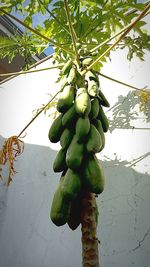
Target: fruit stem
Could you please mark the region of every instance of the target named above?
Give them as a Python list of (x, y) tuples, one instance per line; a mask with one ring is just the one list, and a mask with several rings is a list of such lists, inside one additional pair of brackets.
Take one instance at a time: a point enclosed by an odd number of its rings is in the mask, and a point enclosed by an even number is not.
[(99, 242), (96, 236), (97, 221), (96, 219), (97, 209), (96, 202), (96, 198), (94, 193), (91, 193), (87, 190), (85, 190), (83, 195), (82, 204), (81, 221), (82, 241), (82, 253), (83, 267), (100, 267), (99, 260), (99, 255), (98, 246)]

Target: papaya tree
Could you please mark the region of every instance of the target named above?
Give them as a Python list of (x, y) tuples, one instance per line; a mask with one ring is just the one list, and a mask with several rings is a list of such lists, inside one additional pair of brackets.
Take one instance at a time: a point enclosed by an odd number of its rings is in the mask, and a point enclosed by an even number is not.
[[(63, 0), (59, 1), (45, 0), (32, 0), (25, 2), (21, 0), (1, 0), (2, 4), (0, 8), (1, 15), (6, 15), (24, 27), (25, 31), (22, 37), (17, 36), (1, 38), (0, 58), (8, 57), (10, 61), (19, 53), (24, 57), (39, 54), (48, 47), (52, 47), (53, 51), (53, 67), (59, 69), (59, 76), (57, 82), (60, 82), (60, 89), (50, 101), (21, 132), (17, 137), (11, 137), (4, 145), (1, 158), (3, 163), (10, 161), (11, 171), (8, 182), (9, 185), (14, 173), (13, 161), (17, 155), (22, 152), (22, 144), (19, 138), (22, 133), (41, 112), (48, 107), (49, 103), (58, 95), (58, 100), (56, 104), (56, 109), (58, 112), (58, 116), (53, 122), (48, 133), (49, 140), (54, 143), (60, 142), (61, 148), (58, 152), (53, 164), (53, 170), (60, 173), (60, 180), (51, 205), (50, 217), (52, 221), (57, 227), (66, 224), (74, 231), (81, 224), (82, 238), (82, 243), (83, 267), (93, 266), (96, 267), (100, 266), (98, 249), (99, 241), (96, 235), (96, 229), (98, 221), (98, 212), (96, 202), (96, 197), (103, 192), (105, 183), (104, 172), (101, 165), (96, 156), (96, 154), (101, 152), (105, 145), (105, 133), (109, 128), (109, 123), (104, 111), (103, 107), (110, 107), (109, 103), (101, 89), (100, 84), (100, 74), (103, 64), (107, 62), (107, 58), (111, 58), (111, 51), (126, 48), (128, 52), (127, 59), (130, 60), (135, 56), (143, 60), (145, 51), (150, 50), (149, 41), (149, 36), (143, 27), (146, 23), (143, 18), (149, 14), (150, 2), (131, 0), (122, 1), (106, 0)], [(40, 24), (35, 22), (35, 14), (41, 17)], [(13, 145), (17, 146), (17, 153), (13, 155)], [(31, 67), (28, 63), (27, 69)], [(10, 47), (12, 52), (10, 55)]]

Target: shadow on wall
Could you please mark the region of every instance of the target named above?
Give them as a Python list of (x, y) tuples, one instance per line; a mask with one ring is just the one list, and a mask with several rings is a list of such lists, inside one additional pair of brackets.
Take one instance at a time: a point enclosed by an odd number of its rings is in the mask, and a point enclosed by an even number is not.
[[(146, 94), (142, 98), (140, 94), (142, 93), (138, 91), (134, 92), (130, 91), (126, 96), (120, 95), (118, 96), (118, 100), (110, 109), (106, 111), (106, 114), (109, 114), (110, 119), (109, 120), (110, 125), (109, 128), (110, 132), (118, 128), (119, 129), (134, 129), (134, 122), (140, 120), (140, 124), (142, 123), (143, 125), (143, 122), (148, 123), (150, 122), (150, 95)], [(145, 98), (145, 102), (142, 102), (142, 99), (144, 100)], [(142, 111), (143, 113), (140, 112)]]
[(119, 161), (117, 158), (114, 160), (103, 161), (103, 165), (105, 170), (106, 182), (105, 189), (102, 195), (98, 199), (99, 216), (98, 233), (101, 244), (101, 266), (115, 266), (119, 267), (134, 266), (138, 267), (142, 266), (146, 267), (150, 267), (150, 208), (149, 204), (150, 190), (150, 175), (140, 173), (131, 168), (128, 161)]
[[(3, 173), (5, 179), (0, 184), (0, 266), (5, 267), (11, 266), (12, 267), (71, 267), (82, 266), (81, 249), (81, 237), (80, 226), (76, 231), (72, 232), (67, 225), (61, 227), (57, 227), (49, 220), (49, 212), (54, 190), (56, 189), (59, 180), (60, 174), (53, 173), (52, 165), (57, 152), (46, 147), (35, 145), (26, 144), (24, 152), (18, 159), (16, 163), (16, 176), (7, 191), (4, 185), (4, 182), (7, 176), (6, 168)], [(98, 197), (97, 201), (99, 209), (98, 237), (100, 238), (100, 259), (102, 267), (121, 267), (131, 266), (142, 267), (140, 266), (149, 267), (150, 257), (150, 211), (149, 206), (150, 184), (150, 175), (139, 173), (127, 166), (127, 162), (120, 162), (118, 159), (102, 162), (105, 171), (106, 179), (106, 185), (104, 193)], [(0, 137), (0, 145), (5, 140)]]

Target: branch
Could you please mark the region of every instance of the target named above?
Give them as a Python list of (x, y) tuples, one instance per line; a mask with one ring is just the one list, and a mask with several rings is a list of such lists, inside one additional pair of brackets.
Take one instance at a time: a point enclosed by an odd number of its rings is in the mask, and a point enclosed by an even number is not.
[(45, 7), (44, 3), (40, 0), (39, 1), (41, 4), (41, 6), (42, 4), (45, 9), (50, 15), (51, 16), (52, 16), (57, 23), (70, 35), (70, 32), (68, 30), (59, 20), (47, 7)]
[[(63, 62), (62, 64), (59, 64), (59, 65), (47, 68), (39, 69), (35, 70), (25, 71), (10, 73), (0, 74), (0, 77), (3, 77), (11, 75), (15, 75), (15, 77), (19, 75), (24, 74), (39, 72), (43, 71), (57, 68), (62, 67), (64, 66)], [(112, 81), (123, 85), (136, 90), (144, 92), (146, 91), (143, 89), (141, 89), (136, 87), (123, 82), (115, 79), (111, 77), (106, 75), (99, 72), (96, 73), (103, 77)]]
[(31, 124), (46, 108), (53, 100), (62, 90), (62, 89), (58, 91), (50, 100), (49, 102), (48, 100), (48, 103), (34, 116), (31, 120), (21, 131), (17, 136), (18, 139), (22, 134)]
[(20, 75), (25, 74), (38, 72), (42, 71), (47, 70), (58, 68), (64, 66), (63, 62), (62, 64), (59, 64), (59, 65), (47, 68), (40, 69), (27, 71), (23, 71), (11, 73), (8, 73), (0, 74), (0, 77), (3, 77), (11, 75), (18, 75), (16, 76)]
[(143, 89), (142, 89), (136, 87), (123, 82), (115, 79), (111, 77), (105, 75), (99, 72), (97, 72), (99, 75), (114, 82), (118, 83), (133, 89), (144, 92), (146, 91)]
[(76, 58), (78, 65), (79, 63), (79, 57), (76, 44), (76, 40), (74, 32), (75, 32), (71, 21), (71, 17), (69, 12), (68, 3), (67, 5), (67, 0), (64, 0), (64, 5), (65, 9), (68, 22), (69, 26), (70, 33), (71, 35), (74, 48)]
[[(50, 55), (42, 59), (35, 63), (36, 64), (31, 65), (29, 69), (33, 68), (39, 65), (40, 64), (41, 64), (50, 59), (54, 56), (52, 55), (54, 54)], [(6, 82), (18, 76), (20, 74), (16, 74), (14, 75), (10, 77), (9, 77), (2, 81), (0, 81), (0, 85), (1, 85)]]
[(55, 46), (63, 50), (68, 53), (73, 55), (73, 54), (70, 50), (66, 49), (57, 43), (42, 34), (35, 29), (29, 26), (17, 18), (7, 12), (2, 8), (0, 6), (0, 11), (1, 11), (9, 17), (16, 21), (20, 24), (22, 25), (29, 30), (38, 36), (40, 36), (40, 37), (48, 42), (49, 42)]
[(84, 75), (86, 73), (97, 63), (112, 50), (123, 38), (124, 40), (124, 38), (131, 30), (136, 24), (147, 12), (150, 8), (150, 3), (149, 3), (141, 14), (130, 24), (129, 24), (127, 29), (126, 30), (114, 44), (110, 47), (101, 55), (89, 66), (84, 70), (83, 70), (81, 74)]

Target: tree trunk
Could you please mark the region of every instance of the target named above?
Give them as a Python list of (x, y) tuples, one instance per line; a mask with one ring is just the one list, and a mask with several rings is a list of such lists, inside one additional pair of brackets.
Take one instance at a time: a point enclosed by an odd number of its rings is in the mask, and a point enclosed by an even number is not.
[(99, 260), (99, 255), (98, 246), (99, 242), (96, 236), (97, 220), (97, 213), (96, 198), (95, 194), (91, 193), (87, 190), (86, 190), (83, 195), (82, 205), (81, 220), (82, 241), (82, 251), (83, 263), (83, 267), (100, 267)]

